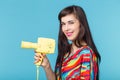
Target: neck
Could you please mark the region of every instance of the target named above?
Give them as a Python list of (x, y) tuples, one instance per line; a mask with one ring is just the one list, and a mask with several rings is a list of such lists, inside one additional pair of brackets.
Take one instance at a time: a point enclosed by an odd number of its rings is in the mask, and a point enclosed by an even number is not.
[[(71, 49), (71, 53), (77, 52), (76, 51), (80, 48), (76, 46), (74, 42), (72, 42)], [(82, 41), (80, 42), (81, 46), (84, 46), (88, 44), (84, 41)]]
[(71, 53), (73, 53), (79, 49), (79, 47), (78, 47), (73, 43), (72, 42), (71, 49)]

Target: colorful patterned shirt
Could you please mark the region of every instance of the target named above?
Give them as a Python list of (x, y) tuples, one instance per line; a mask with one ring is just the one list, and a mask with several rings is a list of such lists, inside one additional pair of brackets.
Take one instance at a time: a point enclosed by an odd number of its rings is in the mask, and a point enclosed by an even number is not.
[(60, 77), (58, 74), (57, 79), (58, 80), (96, 80), (96, 76), (98, 69), (97, 60), (95, 54), (89, 46), (84, 46), (80, 48), (73, 54), (72, 53), (68, 56), (66, 55), (68, 55), (67, 53), (64, 57), (64, 61), (63, 62), (61, 72), (62, 70), (61, 78), (63, 79), (60, 79)]

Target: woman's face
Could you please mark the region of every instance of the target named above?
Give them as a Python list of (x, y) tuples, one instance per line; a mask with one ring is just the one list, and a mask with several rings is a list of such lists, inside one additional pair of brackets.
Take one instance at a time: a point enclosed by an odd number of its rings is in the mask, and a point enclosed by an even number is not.
[(67, 15), (61, 18), (61, 25), (63, 33), (64, 33), (68, 40), (74, 41), (77, 37), (80, 30), (80, 24), (78, 20), (75, 16), (74, 14), (71, 14)]

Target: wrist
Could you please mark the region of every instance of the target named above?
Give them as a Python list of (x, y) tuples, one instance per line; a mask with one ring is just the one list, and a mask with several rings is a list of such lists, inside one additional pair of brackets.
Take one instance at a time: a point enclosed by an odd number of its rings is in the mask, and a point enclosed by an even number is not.
[(47, 70), (51, 68), (49, 62), (45, 67), (44, 65), (44, 69)]

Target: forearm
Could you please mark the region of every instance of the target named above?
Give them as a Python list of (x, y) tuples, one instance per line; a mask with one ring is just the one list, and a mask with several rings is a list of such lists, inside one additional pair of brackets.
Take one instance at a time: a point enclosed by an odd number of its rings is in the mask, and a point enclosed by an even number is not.
[(48, 66), (44, 68), (46, 73), (47, 79), (50, 80), (55, 80), (55, 74), (52, 69), (50, 65), (48, 65)]

